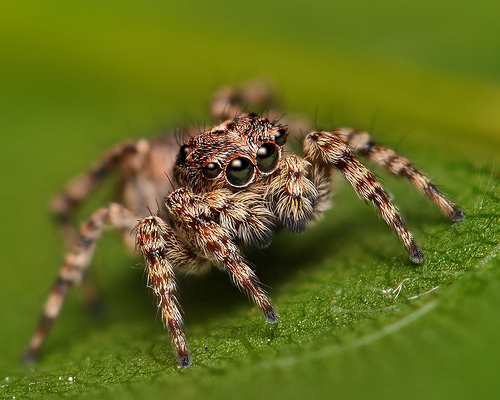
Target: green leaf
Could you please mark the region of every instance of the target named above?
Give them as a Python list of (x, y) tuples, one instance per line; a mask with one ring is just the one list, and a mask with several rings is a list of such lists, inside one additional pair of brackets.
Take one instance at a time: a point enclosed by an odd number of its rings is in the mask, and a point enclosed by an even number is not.
[[(250, 4), (228, 2), (161, 4), (152, 1), (108, 3), (90, 1), (81, 4), (33, 2), (29, 9), (13, 3), (3, 9), (0, 34), (6, 44), (0, 69), (3, 172), (2, 287), (0, 294), (0, 398), (52, 397), (125, 398), (170, 396), (186, 398), (325, 397), (485, 398), (498, 393), (500, 310), (500, 188), (495, 163), (500, 161), (498, 43), (500, 36), (495, 5), (485, 2), (420, 1), (419, 6), (393, 0), (384, 4), (367, 2), (311, 4), (254, 1)], [(99, 244), (92, 267), (106, 300), (103, 319), (91, 318), (78, 290), (73, 290), (36, 366), (21, 365), (20, 357), (63, 257), (61, 243), (45, 206), (49, 197), (110, 145), (133, 136), (152, 136), (163, 128), (207, 121), (206, 104), (215, 88), (264, 76), (275, 81), (285, 110), (314, 118), (319, 128), (347, 125), (370, 130), (378, 141), (403, 153), (431, 176), (468, 214), (464, 223), (452, 224), (406, 183), (375, 169), (426, 253), (423, 265), (413, 265), (392, 233), (339, 177), (333, 208), (303, 235), (280, 234), (268, 249), (245, 251), (281, 314), (278, 324), (266, 324), (260, 314), (220, 271), (179, 278), (180, 294), (194, 366), (179, 370), (170, 343), (145, 284), (142, 260), (126, 252), (117, 234), (108, 233)], [(99, 191), (81, 213), (81, 219), (110, 199), (112, 187)]]

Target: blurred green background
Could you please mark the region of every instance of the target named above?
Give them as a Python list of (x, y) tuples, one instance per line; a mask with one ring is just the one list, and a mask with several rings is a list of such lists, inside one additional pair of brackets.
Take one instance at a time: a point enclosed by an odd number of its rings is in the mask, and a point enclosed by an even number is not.
[[(252, 397), (369, 397), (443, 398), (497, 397), (500, 348), (499, 195), (496, 168), (500, 159), (500, 3), (489, 1), (420, 0), (417, 4), (402, 0), (202, 2), (138, 1), (34, 1), (0, 3), (0, 110), (2, 185), (0, 324), (0, 394), (1, 398), (68, 395), (87, 397), (131, 398), (162, 395), (217, 398)], [(92, 266), (105, 295), (107, 315), (101, 322), (90, 318), (77, 290), (72, 293), (37, 366), (29, 369), (19, 362), (19, 355), (30, 334), (63, 257), (60, 240), (46, 208), (49, 197), (111, 145), (133, 137), (151, 137), (165, 129), (187, 124), (210, 125), (207, 106), (211, 94), (222, 85), (239, 85), (251, 79), (265, 79), (275, 86), (284, 111), (304, 114), (322, 128), (347, 125), (370, 130), (378, 140), (410, 157), (464, 206), (470, 218), (462, 225), (454, 226), (404, 184), (379, 172), (427, 253), (427, 263), (416, 268), (409, 263), (399, 245), (369, 207), (365, 207), (343, 183), (335, 207), (318, 226), (298, 237), (284, 233), (269, 249), (249, 255), (282, 315), (281, 323), (270, 326), (220, 272), (180, 280), (180, 289), (195, 366), (178, 372), (168, 341), (145, 285), (141, 260), (126, 252), (114, 233), (105, 236)], [(110, 190), (104, 189), (81, 211), (81, 219), (109, 198)]]

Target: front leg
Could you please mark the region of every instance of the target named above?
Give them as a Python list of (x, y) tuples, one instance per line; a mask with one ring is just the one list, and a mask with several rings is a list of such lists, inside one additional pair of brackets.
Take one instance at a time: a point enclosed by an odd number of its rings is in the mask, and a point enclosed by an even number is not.
[(158, 303), (158, 307), (161, 312), (163, 321), (170, 331), (180, 367), (188, 367), (191, 363), (191, 359), (182, 327), (183, 321), (176, 297), (176, 287), (173, 264), (186, 263), (190, 259), (183, 253), (187, 253), (178, 242), (172, 229), (160, 218), (153, 215), (143, 219), (137, 227), (137, 247), (143, 254), (146, 262), (148, 278), (148, 284), (154, 292)]
[(230, 275), (237, 286), (248, 294), (255, 304), (260, 307), (267, 321), (273, 323), (278, 321), (278, 315), (265, 291), (260, 287), (258, 279), (254, 272), (241, 256), (240, 251), (233, 239), (234, 235), (214, 221), (210, 206), (203, 197), (192, 193), (186, 187), (177, 190), (167, 197), (166, 205), (176, 224), (190, 243), (210, 261), (226, 270)]
[(351, 185), (355, 190), (359, 197), (372, 203), (385, 221), (393, 230), (402, 242), (413, 262), (419, 263), (423, 262), (424, 257), (422, 251), (414, 239), (412, 235), (405, 226), (397, 209), (392, 203), (380, 184), (369, 170), (354, 157), (352, 156), (348, 147), (341, 139), (331, 132), (317, 131), (307, 135), (304, 144), (304, 157), (315, 165), (323, 165), (337, 168)]

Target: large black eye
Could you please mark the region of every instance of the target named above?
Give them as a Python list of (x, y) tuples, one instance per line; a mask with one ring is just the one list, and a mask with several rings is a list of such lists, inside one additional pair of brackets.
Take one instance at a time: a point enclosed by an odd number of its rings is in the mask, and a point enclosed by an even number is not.
[(232, 160), (229, 164), (226, 169), (226, 175), (228, 180), (232, 185), (237, 186), (243, 186), (250, 181), (253, 176), (254, 172), (254, 166), (248, 158), (239, 157)]
[(278, 162), (279, 154), (275, 145), (271, 143), (264, 143), (257, 151), (257, 165), (261, 172), (269, 172), (273, 170)]
[(178, 155), (177, 162), (183, 162), (186, 160), (187, 154), (189, 150), (189, 146), (185, 144), (181, 146)]
[(204, 166), (202, 173), (203, 172), (204, 177), (211, 179), (215, 178), (220, 174), (221, 170), (221, 168), (218, 163), (214, 162), (210, 162)]
[(281, 128), (280, 128), (275, 135), (274, 139), (276, 144), (280, 146), (283, 146), (287, 141), (288, 132), (285, 129)]

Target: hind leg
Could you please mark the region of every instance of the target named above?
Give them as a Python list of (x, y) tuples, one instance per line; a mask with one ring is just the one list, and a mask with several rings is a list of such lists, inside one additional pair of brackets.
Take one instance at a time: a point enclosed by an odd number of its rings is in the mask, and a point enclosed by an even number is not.
[(262, 82), (256, 82), (245, 85), (241, 89), (237, 89), (229, 87), (225, 87), (221, 89), (213, 96), (210, 107), (211, 112), (214, 117), (221, 122), (246, 112), (251, 112), (262, 111), (274, 106), (274, 97), (269, 86)]
[(301, 116), (292, 114), (285, 114), (280, 111), (271, 88), (269, 85), (261, 81), (256, 81), (247, 84), (240, 88), (225, 87), (221, 89), (213, 96), (210, 107), (211, 113), (218, 121), (222, 122), (226, 120), (231, 119), (240, 114), (253, 112), (265, 115), (270, 121), (278, 121), (282, 124), (287, 126), (291, 135), (299, 137), (308, 132), (312, 129), (310, 122), (305, 118)]
[(51, 292), (47, 300), (37, 328), (31, 340), (25, 353), (25, 361), (31, 362), (36, 359), (48, 333), (53, 325), (61, 310), (67, 294), (71, 286), (80, 284), (89, 265), (92, 259), (97, 242), (101, 236), (104, 229), (107, 225), (118, 229), (125, 232), (131, 232), (137, 224), (138, 218), (122, 206), (118, 204), (112, 204), (108, 207), (100, 209), (93, 214), (82, 226), (80, 232), (80, 237), (75, 243), (72, 249), (67, 255)]
[[(125, 165), (132, 169), (140, 167), (142, 161), (147, 155), (149, 151), (149, 143), (145, 140), (141, 140), (133, 142), (123, 143), (111, 149), (103, 155), (101, 159), (96, 163), (87, 171), (78, 176), (68, 183), (64, 189), (57, 195), (53, 199), (50, 206), (59, 226), (63, 236), (67, 251), (71, 248), (78, 238), (78, 231), (74, 224), (73, 218), (76, 210), (89, 196), (106, 177), (115, 172), (124, 168)], [(117, 199), (114, 201), (121, 201)]]

